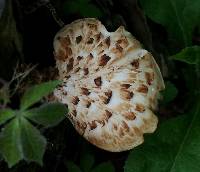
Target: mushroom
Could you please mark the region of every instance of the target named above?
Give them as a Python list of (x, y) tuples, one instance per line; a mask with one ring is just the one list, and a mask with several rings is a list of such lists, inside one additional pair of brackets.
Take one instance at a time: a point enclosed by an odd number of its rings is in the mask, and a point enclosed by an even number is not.
[(118, 152), (128, 150), (140, 145), (143, 141), (143, 133), (153, 133), (157, 126), (158, 120), (152, 111), (156, 109), (160, 90), (164, 89), (164, 83), (159, 68), (151, 54), (142, 48), (139, 42), (128, 32), (121, 26), (114, 32), (108, 32), (101, 22), (92, 18), (85, 18), (73, 22), (67, 25), (56, 34), (54, 41), (54, 45), (56, 64), (59, 71), (59, 79), (63, 81), (62, 85), (54, 91), (55, 97), (61, 102), (68, 105), (69, 110), (68, 117), (80, 135), (81, 135), (91, 143), (102, 149), (113, 152)]

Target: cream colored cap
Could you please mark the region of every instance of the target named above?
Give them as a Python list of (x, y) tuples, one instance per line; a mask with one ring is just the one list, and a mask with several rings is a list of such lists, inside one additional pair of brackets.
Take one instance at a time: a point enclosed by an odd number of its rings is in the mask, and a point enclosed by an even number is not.
[(54, 45), (56, 64), (59, 71), (59, 79), (63, 81), (63, 85), (56, 89), (54, 94), (60, 102), (68, 105), (69, 111), (68, 117), (78, 132), (87, 140), (98, 147), (108, 151), (117, 152), (128, 150), (137, 146), (143, 142), (143, 133), (153, 133), (157, 126), (158, 120), (152, 111), (156, 109), (160, 90), (164, 89), (164, 83), (159, 69), (152, 55), (141, 47), (140, 43), (128, 32), (121, 26), (114, 32), (108, 32), (101, 22), (92, 18), (87, 18), (74, 21), (67, 25), (56, 34), (54, 41)]

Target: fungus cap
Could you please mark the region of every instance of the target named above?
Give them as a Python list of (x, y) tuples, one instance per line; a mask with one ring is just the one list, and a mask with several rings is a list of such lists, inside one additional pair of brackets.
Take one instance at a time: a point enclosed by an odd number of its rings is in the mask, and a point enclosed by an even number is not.
[(69, 110), (68, 117), (80, 135), (81, 135), (90, 142), (98, 147), (108, 151), (117, 152), (128, 150), (137, 146), (143, 142), (143, 133), (153, 133), (157, 126), (158, 120), (152, 111), (156, 109), (160, 90), (164, 89), (164, 83), (159, 68), (151, 54), (142, 48), (139, 42), (128, 32), (121, 26), (114, 32), (108, 32), (101, 22), (92, 18), (85, 18), (73, 22), (67, 25), (56, 34), (54, 41), (54, 45), (56, 64), (59, 71), (59, 79), (63, 81), (62, 85), (54, 91), (54, 94), (59, 101), (68, 105)]

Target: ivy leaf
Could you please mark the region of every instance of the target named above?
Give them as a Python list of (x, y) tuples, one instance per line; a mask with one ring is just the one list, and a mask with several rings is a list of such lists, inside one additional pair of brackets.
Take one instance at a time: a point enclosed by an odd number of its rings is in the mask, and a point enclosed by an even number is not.
[(81, 172), (80, 168), (74, 163), (71, 161), (69, 161), (64, 164), (67, 166), (68, 172)]
[(0, 112), (0, 125), (4, 124), (4, 123), (15, 116), (15, 112), (13, 110), (9, 109), (1, 109)]
[(47, 82), (37, 85), (36, 85), (28, 89), (24, 94), (21, 99), (21, 104), (20, 106), (21, 110), (24, 110), (28, 108), (35, 103), (39, 101), (42, 97), (46, 96), (54, 90), (56, 86), (58, 86), (61, 82), (57, 80), (52, 81)]
[(143, 171), (154, 172), (200, 172), (200, 131), (200, 102), (197, 103), (195, 109), (188, 115), (183, 115), (174, 119), (169, 120), (163, 123), (154, 135), (146, 138), (144, 144), (138, 147), (131, 151), (129, 155), (124, 168), (126, 172), (139, 172)]
[(162, 25), (166, 28), (170, 35), (174, 40), (178, 40), (179, 44), (183, 44), (183, 46), (190, 45), (191, 45), (192, 41), (192, 34), (195, 27), (196, 26), (200, 24), (199, 22), (200, 14), (199, 5), (200, 7), (200, 1), (198, 0), (182, 1), (184, 0), (149, 0), (140, 0), (140, 2), (147, 16), (153, 20), (154, 21)]
[(180, 61), (190, 64), (196, 64), (200, 62), (200, 46), (190, 46), (192, 47), (187, 47), (184, 49), (183, 49), (178, 53), (172, 56), (171, 55), (171, 59)]
[(22, 117), (19, 117), (14, 119), (7, 125), (6, 126), (0, 134), (0, 152), (10, 167), (11, 167), (21, 160), (25, 160), (29, 162), (34, 161), (42, 165), (42, 160), (44, 153), (46, 145), (46, 140), (35, 127), (32, 126), (26, 119)]
[(42, 105), (38, 108), (35, 108), (30, 110), (26, 112), (24, 112), (24, 116), (33, 121), (39, 124), (43, 125), (47, 127), (54, 126), (61, 122), (64, 119), (67, 112), (67, 108), (64, 104), (58, 103), (49, 103), (47, 104)]
[(178, 92), (178, 91), (174, 84), (168, 81), (165, 83), (165, 89), (166, 90), (162, 91), (163, 100), (162, 101), (163, 104), (166, 104), (170, 102), (177, 96)]
[(93, 172), (104, 172), (102, 171), (109, 172), (115, 172), (115, 170), (113, 164), (110, 162), (106, 162), (102, 163), (96, 166), (92, 171)]
[(84, 154), (82, 157), (81, 155), (80, 166), (83, 171), (84, 172), (89, 172), (94, 164), (95, 160), (93, 155), (88, 153)]

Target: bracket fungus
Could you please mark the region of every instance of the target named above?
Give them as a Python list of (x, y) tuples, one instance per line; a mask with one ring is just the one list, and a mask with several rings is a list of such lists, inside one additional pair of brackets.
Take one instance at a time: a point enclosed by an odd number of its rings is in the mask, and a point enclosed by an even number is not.
[(80, 135), (96, 146), (105, 150), (113, 152), (118, 152), (128, 150), (140, 145), (143, 141), (143, 133), (153, 133), (157, 126), (158, 120), (152, 111), (156, 109), (160, 90), (164, 89), (164, 83), (159, 68), (151, 54), (142, 48), (139, 42), (128, 32), (121, 26), (114, 32), (108, 32), (101, 22), (92, 18), (85, 18), (73, 22), (67, 25), (56, 34), (54, 41), (54, 45), (56, 64), (59, 71), (59, 79), (63, 81), (62, 85), (54, 91), (55, 97), (61, 102), (68, 105), (69, 111), (68, 117)]

